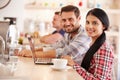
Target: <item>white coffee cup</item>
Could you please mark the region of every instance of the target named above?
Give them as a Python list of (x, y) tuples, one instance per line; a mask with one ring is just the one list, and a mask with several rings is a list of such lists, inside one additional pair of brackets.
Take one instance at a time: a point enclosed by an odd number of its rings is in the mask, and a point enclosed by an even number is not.
[(59, 69), (65, 69), (67, 65), (67, 61), (68, 63), (67, 59), (52, 59), (53, 65), (54, 68)]

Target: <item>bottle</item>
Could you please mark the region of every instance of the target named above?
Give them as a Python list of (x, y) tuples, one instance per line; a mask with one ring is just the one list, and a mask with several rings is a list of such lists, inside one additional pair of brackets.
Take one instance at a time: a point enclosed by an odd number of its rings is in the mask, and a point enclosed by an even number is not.
[(11, 43), (9, 44), (14, 45), (15, 45), (18, 37), (18, 33), (17, 29), (15, 25), (10, 25), (9, 28), (9, 36), (11, 39)]
[(18, 42), (18, 32), (16, 26), (17, 25), (11, 24), (9, 27), (6, 38), (7, 47), (6, 45), (7, 49), (8, 57), (10, 57), (10, 56), (15, 54), (13, 52), (15, 47), (17, 46)]

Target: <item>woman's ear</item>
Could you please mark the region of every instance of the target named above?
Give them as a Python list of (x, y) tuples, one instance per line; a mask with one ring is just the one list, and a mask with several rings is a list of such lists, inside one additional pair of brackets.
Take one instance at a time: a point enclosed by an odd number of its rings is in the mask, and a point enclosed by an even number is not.
[(106, 28), (103, 24), (103, 31), (107, 29)]

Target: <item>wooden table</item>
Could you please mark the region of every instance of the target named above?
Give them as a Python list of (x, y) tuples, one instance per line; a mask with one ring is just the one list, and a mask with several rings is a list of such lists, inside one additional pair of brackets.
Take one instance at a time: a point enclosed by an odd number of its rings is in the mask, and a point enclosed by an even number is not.
[(72, 68), (68, 70), (64, 70), (60, 71), (54, 70), (51, 68), (51, 65), (37, 65), (33, 63), (33, 59), (29, 58), (19, 57), (18, 63), (17, 65), (17, 69), (14, 74), (14, 77), (24, 77), (28, 79), (26, 80), (83, 80), (81, 76), (73, 69)]

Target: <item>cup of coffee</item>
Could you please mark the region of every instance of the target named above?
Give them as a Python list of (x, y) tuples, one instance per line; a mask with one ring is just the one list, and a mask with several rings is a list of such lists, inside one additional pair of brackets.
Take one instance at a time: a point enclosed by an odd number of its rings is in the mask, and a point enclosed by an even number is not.
[(67, 59), (52, 59), (53, 65), (54, 68), (59, 69), (65, 69), (67, 66), (67, 61), (68, 63)]

